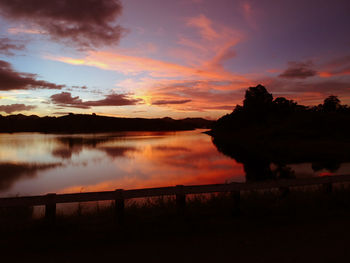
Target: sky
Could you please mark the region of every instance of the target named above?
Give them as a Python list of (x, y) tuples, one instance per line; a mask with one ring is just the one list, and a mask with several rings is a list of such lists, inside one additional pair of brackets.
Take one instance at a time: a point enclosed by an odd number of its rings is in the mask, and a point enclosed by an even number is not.
[(69, 113), (79, 113), (126, 117), (144, 117), (148, 118), (171, 117), (176, 119), (188, 117), (200, 117), (216, 119), (232, 111), (237, 104), (242, 104), (246, 88), (262, 84), (276, 97), (282, 96), (305, 105), (317, 105), (330, 95), (337, 95), (343, 104), (350, 104), (350, 2), (346, 0), (206, 0), (49, 0), (0, 0), (0, 115), (16, 114), (60, 116)]

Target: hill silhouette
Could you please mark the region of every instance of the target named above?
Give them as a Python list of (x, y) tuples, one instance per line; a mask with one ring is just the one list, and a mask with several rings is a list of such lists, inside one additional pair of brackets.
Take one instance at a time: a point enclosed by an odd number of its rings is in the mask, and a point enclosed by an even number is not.
[(182, 130), (190, 130), (198, 128), (209, 128), (214, 122), (200, 118), (188, 118), (180, 120), (175, 120), (169, 117), (163, 118), (148, 119), (142, 118), (119, 118), (115, 117), (99, 116), (95, 114), (90, 115), (84, 114), (70, 114), (59, 117), (41, 117), (34, 115), (29, 116), (18, 114), (19, 115), (0, 116), (0, 132), (34, 132), (57, 133), (79, 133), (102, 132), (127, 131), (159, 131)]

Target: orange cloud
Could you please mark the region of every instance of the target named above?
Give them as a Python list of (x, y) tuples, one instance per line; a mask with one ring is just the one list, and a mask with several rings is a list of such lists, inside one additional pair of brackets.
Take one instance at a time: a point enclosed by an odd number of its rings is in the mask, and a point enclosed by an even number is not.
[(336, 72), (326, 72), (328, 71), (319, 72), (319, 76), (323, 78), (327, 78), (335, 76), (341, 76), (350, 75), (350, 69), (348, 70), (344, 70)]

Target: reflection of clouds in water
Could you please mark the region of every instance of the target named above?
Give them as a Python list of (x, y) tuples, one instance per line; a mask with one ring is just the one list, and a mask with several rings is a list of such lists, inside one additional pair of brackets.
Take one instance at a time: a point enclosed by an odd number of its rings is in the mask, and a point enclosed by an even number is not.
[(55, 147), (56, 143), (55, 139), (56, 135), (45, 134), (29, 133), (15, 133), (13, 134), (0, 134), (0, 158), (2, 162), (30, 163), (43, 163), (41, 162), (50, 163), (55, 162), (57, 158), (54, 158), (49, 154), (51, 150)]
[[(129, 137), (118, 134), (60, 135), (51, 138), (50, 147), (45, 148), (51, 162), (61, 161), (65, 165), (60, 168), (53, 169), (40, 173), (40, 178), (34, 176), (29, 180), (18, 181), (8, 193), (44, 194), (50, 192), (70, 192), (110, 190), (121, 188), (125, 189), (164, 186), (180, 184), (197, 184), (220, 183), (235, 181), (244, 181), (244, 173), (241, 165), (219, 153), (217, 151), (211, 142), (210, 137), (197, 131), (187, 132), (166, 132), (165, 135), (149, 132), (145, 134), (136, 132)], [(33, 145), (32, 149), (34, 153), (40, 146), (40, 139), (37, 146)], [(41, 138), (45, 140), (45, 134)]]
[(62, 165), (58, 163), (48, 164), (44, 164), (22, 163), (0, 163), (0, 190), (6, 190), (10, 188), (17, 181), (26, 177), (29, 178), (37, 176), (37, 172), (50, 169), (56, 168)]
[(191, 149), (187, 148), (188, 147), (172, 146), (168, 146), (162, 145), (160, 146), (155, 146), (154, 149), (157, 150), (171, 152), (169, 151), (180, 152), (182, 151), (187, 152), (191, 152)]
[(61, 191), (63, 192), (73, 192), (80, 191), (83, 186), (85, 191), (93, 191), (112, 190), (118, 188), (122, 188), (126, 189), (163, 186), (182, 184), (198, 184), (221, 183), (236, 181), (244, 182), (244, 174), (242, 165), (238, 164), (233, 160), (217, 152), (207, 135), (198, 133), (192, 135), (185, 133), (180, 136), (171, 136), (163, 137), (162, 140), (152, 140), (150, 143), (146, 138), (134, 144), (137, 149), (132, 155), (122, 159), (116, 159), (111, 167), (105, 161), (104, 173), (104, 180), (102, 180), (88, 183), (85, 179), (85, 184), (68, 186)]

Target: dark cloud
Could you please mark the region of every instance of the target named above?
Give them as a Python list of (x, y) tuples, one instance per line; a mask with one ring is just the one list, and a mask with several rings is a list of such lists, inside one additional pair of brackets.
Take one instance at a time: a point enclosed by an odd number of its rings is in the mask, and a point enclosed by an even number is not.
[(62, 89), (66, 85), (56, 85), (56, 84), (41, 80), (37, 80), (35, 74), (16, 72), (11, 66), (8, 62), (0, 60), (0, 91), (14, 90), (23, 89)]
[(124, 29), (115, 23), (116, 18), (121, 14), (122, 6), (119, 0), (32, 0), (0, 0), (0, 14), (4, 17), (11, 20), (24, 23), (30, 26), (35, 26), (48, 35), (55, 41), (62, 41), (84, 48), (114, 44), (118, 42)]
[(5, 55), (10, 56), (14, 55), (13, 51), (24, 50), (25, 48), (25, 46), (24, 45), (17, 42), (9, 39), (10, 38), (0, 38), (0, 54), (1, 54)]
[(135, 105), (142, 102), (142, 100), (140, 99), (134, 99), (130, 98), (127, 94), (111, 94), (106, 96), (105, 99), (94, 101), (85, 101), (85, 102), (80, 99), (79, 96), (73, 97), (72, 96), (70, 92), (60, 92), (62, 93), (52, 95), (50, 98), (53, 103), (58, 105), (62, 107), (73, 107), (78, 108), (87, 109), (93, 106), (118, 106)]
[(24, 111), (28, 111), (33, 109), (37, 107), (35, 106), (28, 105), (22, 104), (13, 104), (9, 105), (0, 105), (0, 111), (1, 111), (5, 112), (9, 114), (13, 112)]
[(159, 100), (152, 102), (152, 105), (160, 105), (175, 104), (183, 104), (193, 101), (188, 99), (187, 99), (185, 100)]
[(92, 106), (117, 106), (134, 105), (139, 103), (143, 100), (139, 99), (134, 99), (130, 98), (127, 94), (109, 94), (111, 95), (107, 95), (105, 99), (96, 101), (90, 101), (84, 102), (85, 105)]
[(317, 75), (317, 72), (310, 68), (314, 65), (310, 62), (290, 62), (288, 63), (289, 67), (283, 73), (279, 75), (279, 77), (291, 79), (303, 79)]
[(84, 106), (83, 103), (83, 101), (78, 97), (80, 96), (74, 97), (72, 97), (70, 92), (63, 92), (61, 93), (52, 95), (50, 98), (53, 103), (63, 107), (66, 106), (80, 108), (89, 108), (88, 106)]

